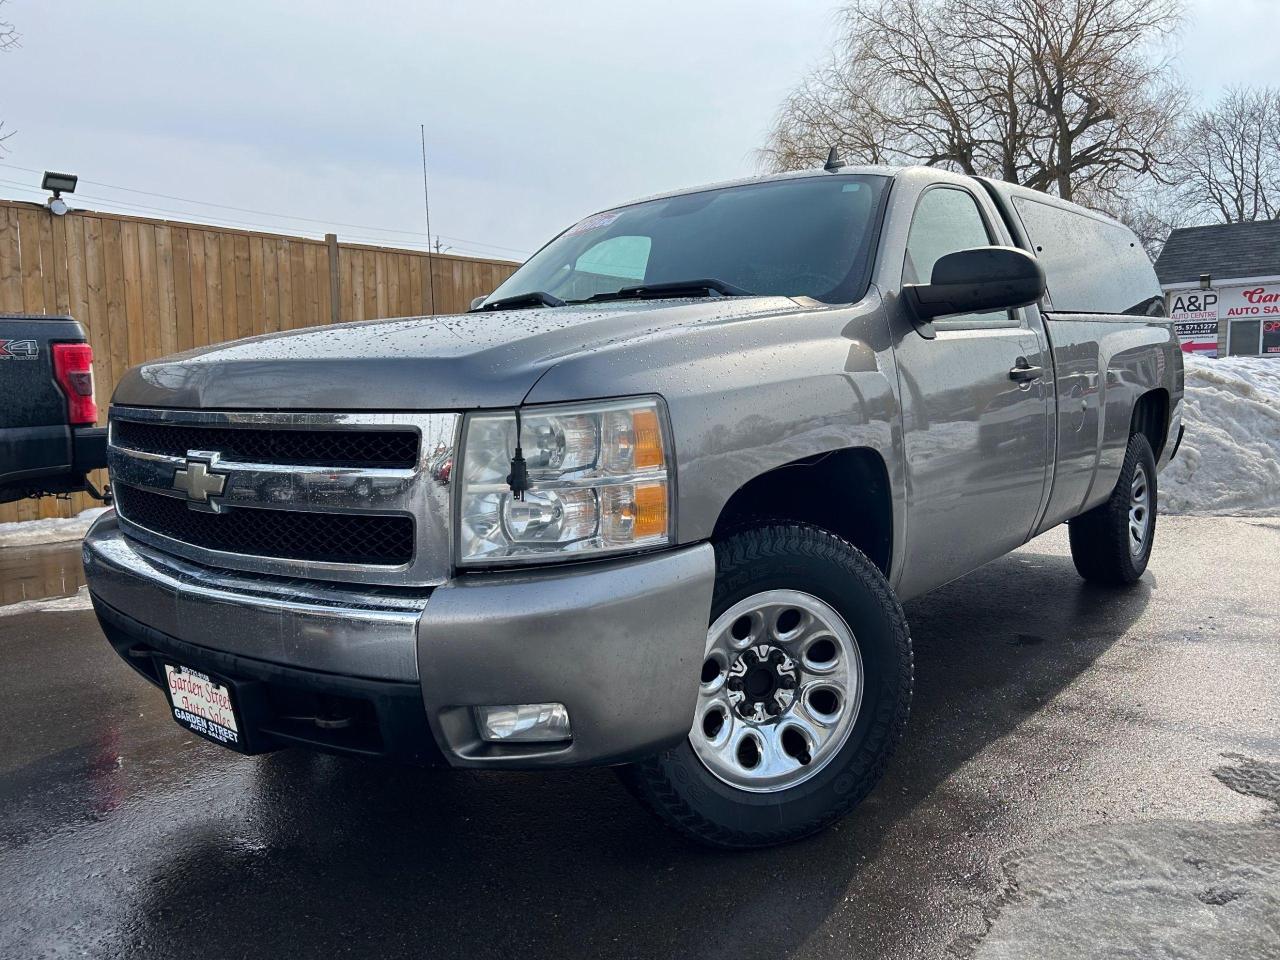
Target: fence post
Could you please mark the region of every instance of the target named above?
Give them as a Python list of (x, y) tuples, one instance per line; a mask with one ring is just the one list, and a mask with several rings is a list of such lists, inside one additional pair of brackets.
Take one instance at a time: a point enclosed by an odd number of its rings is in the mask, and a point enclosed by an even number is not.
[(340, 286), (339, 263), (339, 251), (336, 233), (327, 233), (325, 239), (328, 252), (330, 299), (330, 323), (340, 323)]

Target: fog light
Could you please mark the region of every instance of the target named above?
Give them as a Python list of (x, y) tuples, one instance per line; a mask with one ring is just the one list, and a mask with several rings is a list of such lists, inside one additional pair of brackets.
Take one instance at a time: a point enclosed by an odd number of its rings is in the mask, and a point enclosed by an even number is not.
[(561, 703), (542, 703), (538, 704), (499, 705), (474, 707), (474, 711), (482, 738), (490, 742), (546, 742), (571, 740), (571, 729), (567, 708)]

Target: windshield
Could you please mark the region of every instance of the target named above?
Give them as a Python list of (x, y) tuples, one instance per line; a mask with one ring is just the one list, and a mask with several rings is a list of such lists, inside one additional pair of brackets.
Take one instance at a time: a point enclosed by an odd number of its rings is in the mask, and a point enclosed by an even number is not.
[(848, 302), (863, 296), (874, 228), (888, 178), (868, 175), (836, 175), (733, 186), (640, 203), (593, 215), (574, 225), (537, 253), (486, 299), (490, 302), (538, 292), (570, 303), (613, 293), (623, 288), (713, 279), (751, 294), (810, 297), (827, 303)]

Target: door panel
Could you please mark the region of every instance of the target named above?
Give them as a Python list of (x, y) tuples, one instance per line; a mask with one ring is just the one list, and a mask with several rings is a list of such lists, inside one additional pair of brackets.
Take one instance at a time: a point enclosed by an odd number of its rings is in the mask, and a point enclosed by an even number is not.
[(1042, 532), (1079, 513), (1090, 491), (1097, 468), (1101, 436), (1101, 408), (1105, 383), (1102, 375), (1098, 321), (1087, 318), (1060, 318), (1046, 317), (1046, 324), (1053, 347), (1055, 364), (1057, 421), (1057, 445), (1052, 494), (1038, 533)]
[[(1034, 309), (945, 317), (934, 320), (935, 340), (905, 330), (896, 347), (903, 416), (903, 439), (907, 485), (907, 520), (900, 594), (906, 598), (951, 580), (1027, 541), (1042, 509), (1052, 456), (1053, 429), (1050, 420), (1053, 367), (1045, 339), (1030, 324)], [(953, 251), (1009, 242), (988, 206), (967, 188), (940, 183), (920, 193), (907, 237), (902, 280), (906, 283), (928, 283), (935, 260)], [(1017, 377), (1010, 374), (1022, 367), (1040, 367), (1039, 374)]]
[(1033, 366), (1052, 369), (1035, 332), (1018, 328), (942, 330), (932, 342), (917, 336), (905, 338), (898, 346), (908, 498), (904, 574), (898, 590), (907, 598), (961, 575), (1027, 541), (1040, 509), (1051, 452), (1046, 422), (1050, 409), (1045, 377), (1019, 386), (1008, 374), (1022, 357)]

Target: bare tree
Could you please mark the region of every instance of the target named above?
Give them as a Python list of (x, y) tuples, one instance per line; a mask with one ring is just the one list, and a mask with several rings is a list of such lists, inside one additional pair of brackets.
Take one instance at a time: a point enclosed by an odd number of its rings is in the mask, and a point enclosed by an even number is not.
[(811, 74), (782, 106), (761, 159), (775, 169), (792, 169), (817, 162), (832, 143), (841, 145), (853, 161), (923, 163), (1013, 181), (1071, 199), (1081, 189), (1093, 197), (1111, 197), (1134, 177), (1161, 176), (1162, 159), (1186, 100), (1182, 90), (1169, 78), (1168, 63), (1158, 50), (1181, 20), (1180, 0), (856, 0), (846, 9), (843, 36), (831, 64)]
[(1174, 164), (1180, 186), (1179, 194), (1191, 208), (1229, 222), (1280, 218), (1280, 88), (1231, 88), (1213, 108), (1196, 113), (1186, 126)]
[(1101, 211), (1126, 224), (1136, 235), (1153, 263), (1157, 259), (1172, 229), (1191, 224), (1192, 219), (1186, 206), (1178, 197), (1175, 190), (1151, 177), (1133, 176), (1127, 181), (1114, 184), (1105, 194), (1094, 195), (1086, 188), (1078, 194), (1075, 201)]
[(998, 129), (1000, 110), (977, 63), (978, 50), (947, 22), (947, 10), (929, 0), (857, 0), (844, 13), (844, 34), (828, 64), (810, 74), (783, 105), (762, 155), (767, 165), (779, 169), (797, 169), (820, 162), (832, 144), (848, 159), (865, 163), (926, 163), (974, 173), (1003, 168), (1003, 158), (988, 155), (1006, 140)]
[(767, 166), (779, 170), (803, 169), (821, 163), (832, 146), (837, 147), (843, 157), (870, 164), (890, 163), (894, 157), (888, 148), (890, 133), (874, 94), (876, 79), (870, 58), (857, 58), (844, 63), (834, 56), (829, 63), (811, 72), (787, 98), (780, 114), (787, 119), (776, 124), (767, 146), (760, 152)]
[[(12, 23), (0, 19), (0, 51), (5, 50), (18, 45), (20, 36)], [(0, 0), (0, 6), (3, 6), (7, 0)]]
[[(12, 23), (0, 19), (0, 53), (18, 46), (20, 36)], [(0, 120), (0, 155), (4, 154), (5, 148), (2, 143), (11, 136), (13, 132), (5, 133), (4, 128), (4, 123)], [(6, 0), (0, 0), (1, 7)]]

